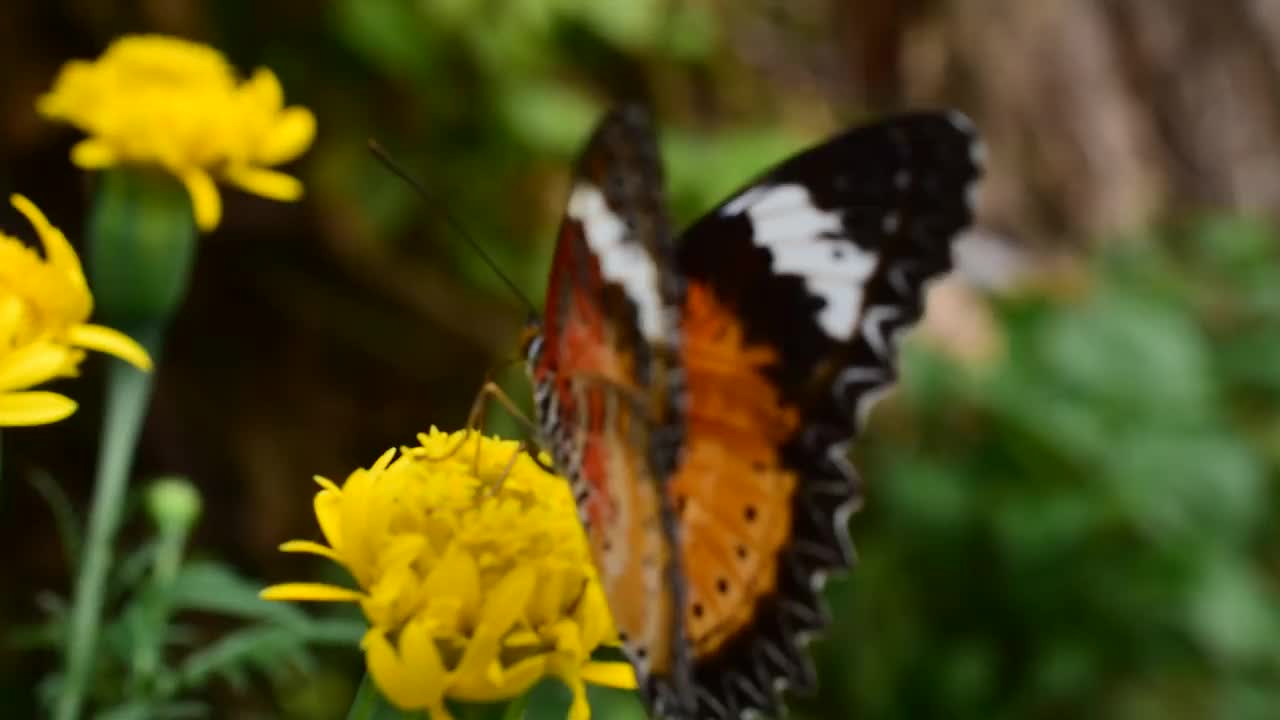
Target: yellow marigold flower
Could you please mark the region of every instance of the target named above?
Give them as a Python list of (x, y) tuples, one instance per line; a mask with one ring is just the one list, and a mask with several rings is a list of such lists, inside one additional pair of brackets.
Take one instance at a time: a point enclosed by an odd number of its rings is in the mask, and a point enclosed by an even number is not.
[(128, 164), (160, 167), (178, 176), (190, 194), (197, 224), (205, 232), (217, 227), (221, 213), (221, 201), (213, 180), (215, 176), (248, 192), (287, 202), (301, 197), (303, 189), (297, 178), (265, 168), (293, 160), (309, 147), (315, 135), (315, 118), (305, 107), (283, 107), (283, 91), (275, 74), (259, 67), (248, 81), (240, 82), (233, 68), (216, 49), (181, 39), (156, 35), (137, 35), (118, 38), (97, 61), (71, 61), (65, 64), (51, 90), (36, 101), (41, 115), (77, 126), (91, 136), (75, 145), (70, 156), (76, 165), (90, 170)]
[(107, 352), (148, 371), (152, 364), (145, 350), (128, 337), (110, 328), (86, 323), (93, 309), (93, 300), (76, 253), (62, 232), (50, 224), (41, 211), (24, 196), (12, 195), (11, 203), (33, 226), (44, 248), (44, 257), (15, 238), (0, 233), (0, 427), (46, 424), (60, 420), (75, 412), (75, 402), (59, 394), (26, 389), (56, 378), (75, 376), (86, 349)]
[(560, 677), (574, 692), (571, 720), (589, 718), (583, 682), (634, 689), (635, 676), (627, 663), (593, 661), (590, 654), (601, 644), (615, 642), (615, 632), (566, 481), (542, 470), (516, 443), (467, 433), (446, 434), (433, 428), (416, 447), (387, 452), (371, 468), (355, 470), (341, 487), (323, 477), (313, 505), (327, 544), (296, 540), (283, 544), (281, 550), (317, 554), (339, 562), (352, 574), (360, 590), (310, 583), (279, 584), (262, 592), (267, 599), (359, 602), (371, 626), (362, 643), (370, 673), (386, 697), (404, 709), (428, 709), (434, 718), (449, 718), (444, 699), (486, 703), (518, 697), (544, 675)]

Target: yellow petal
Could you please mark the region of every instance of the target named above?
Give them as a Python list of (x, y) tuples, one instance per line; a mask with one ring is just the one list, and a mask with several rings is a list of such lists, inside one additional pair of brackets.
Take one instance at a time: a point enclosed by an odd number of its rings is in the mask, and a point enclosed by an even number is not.
[[(417, 669), (402, 660), (386, 638), (383, 629), (373, 627), (365, 636), (361, 644), (365, 651), (368, 670), (383, 695), (394, 704), (400, 704), (400, 698), (407, 699), (416, 695), (415, 687), (424, 681)], [(427, 709), (432, 720), (453, 720), (442, 700), (424, 708), (410, 708), (402, 705), (402, 709)]]
[(242, 90), (247, 96), (252, 105), (274, 112), (280, 110), (283, 106), (283, 90), (279, 81), (274, 72), (267, 68), (260, 67), (256, 69), (252, 76), (244, 85)]
[(118, 164), (120, 159), (114, 148), (106, 142), (96, 138), (88, 138), (77, 143), (71, 150), (71, 159), (74, 164), (83, 169), (92, 170), (102, 169)]
[(537, 575), (534, 567), (523, 565), (512, 569), (489, 593), (485, 600), (479, 623), (456, 670), (459, 676), (481, 675), (497, 657), (500, 647), (500, 640), (524, 614), (524, 609), (536, 585)]
[(202, 232), (209, 232), (216, 228), (220, 220), (221, 212), (221, 200), (217, 189), (210, 175), (202, 169), (196, 168), (191, 168), (179, 173), (179, 178), (186, 188), (190, 196), (195, 220), (197, 225)]
[(599, 662), (593, 661), (587, 663), (581, 668), (580, 675), (583, 681), (595, 685), (623, 689), (634, 689), (638, 686), (633, 668), (628, 662)]
[(415, 679), (411, 671), (407, 668), (381, 629), (373, 627), (365, 636), (363, 644), (365, 649), (367, 667), (379, 689), (387, 699), (399, 705), (414, 693)]
[(567, 720), (589, 720), (590, 716), (590, 707), (587, 700), (585, 690), (585, 686), (580, 678), (562, 678), (567, 686), (572, 690), (573, 698)]
[(345, 548), (344, 541), (343, 528), (341, 519), (343, 506), (342, 499), (342, 492), (337, 490), (324, 490), (316, 494), (313, 503), (313, 508), (323, 535), (328, 544), (341, 554)]
[(404, 534), (396, 537), (386, 546), (382, 548), (376, 559), (376, 571), (381, 573), (382, 578), (378, 585), (379, 589), (390, 580), (399, 588), (393, 590), (383, 589), (385, 596), (394, 598), (394, 602), (390, 607), (397, 619), (404, 617), (416, 611), (420, 607), (423, 594), (419, 589), (421, 585), (420, 578), (413, 565), (425, 542), (423, 536), (412, 534)]
[(33, 426), (57, 422), (73, 414), (77, 407), (75, 402), (64, 396), (49, 392), (18, 392), (0, 394), (0, 427)]
[(496, 660), (489, 665), (483, 673), (454, 673), (448, 693), (452, 697), (469, 702), (490, 702), (508, 700), (522, 695), (541, 677), (547, 673), (547, 656), (543, 654), (526, 658), (508, 668)]
[(445, 686), (448, 676), (434, 639), (429, 632), (428, 624), (421, 618), (416, 618), (407, 624), (401, 633), (399, 641), (401, 659), (404, 665), (412, 669), (418, 675), (418, 682), (412, 684), (411, 693), (404, 698), (397, 699), (397, 703), (403, 707), (422, 708), (436, 706), (443, 702)]
[(287, 174), (265, 169), (245, 166), (228, 168), (223, 174), (227, 181), (250, 193), (278, 201), (296, 201), (303, 195), (303, 185), (299, 180)]
[(536, 647), (542, 645), (542, 638), (537, 633), (527, 629), (513, 631), (506, 636), (503, 641), (504, 647), (509, 648), (523, 648)]
[(277, 117), (275, 123), (260, 142), (254, 160), (263, 165), (275, 165), (291, 161), (301, 154), (311, 145), (316, 133), (316, 118), (307, 108), (291, 107), (282, 111)]
[(7, 349), (13, 345), (24, 313), (23, 301), (13, 294), (0, 295), (0, 349)]
[(547, 664), (545, 655), (539, 655), (526, 658), (506, 668), (502, 672), (499, 680), (503, 697), (513, 697), (521, 695), (546, 673)]
[(60, 119), (65, 112), (65, 104), (64, 94), (56, 91), (78, 74), (83, 73), (83, 66), (87, 65), (87, 61), (73, 60), (64, 64), (55, 81), (54, 90), (40, 95), (36, 101), (36, 109), (39, 114), (49, 119)]
[(611, 615), (602, 589), (598, 583), (590, 582), (586, 588), (579, 609), (582, 643), (586, 648), (593, 648), (602, 643), (613, 639), (616, 633), (613, 627)]
[(449, 548), (442, 559), (430, 572), (422, 584), (422, 593), (425, 598), (448, 597), (456, 598), (459, 605), (466, 610), (473, 612), (480, 602), (481, 586), (479, 570), (470, 554), (455, 544)]
[(374, 476), (367, 471), (357, 470), (351, 474), (344, 485), (337, 519), (342, 541), (341, 546), (330, 537), (330, 544), (347, 557), (362, 586), (367, 586), (373, 579), (372, 575), (376, 570), (376, 549), (381, 537), (365, 531), (369, 528), (380, 528), (384, 516), (377, 509), (372, 490)]
[(78, 288), (87, 287), (81, 264), (75, 251), (62, 232), (52, 225), (38, 207), (24, 196), (14, 193), (10, 198), (11, 203), (31, 224), (36, 231), (44, 247), (45, 255), (49, 262), (66, 274)]
[(362, 593), (346, 588), (320, 583), (284, 583), (267, 587), (260, 592), (260, 597), (269, 600), (281, 600), (331, 602), (358, 602), (365, 597)]
[(369, 575), (363, 577), (357, 576), (357, 581), (368, 590), (368, 595), (362, 602), (362, 608), (373, 625), (384, 626), (398, 626), (407, 620), (416, 609), (413, 591), (417, 576), (410, 568), (402, 566), (391, 568), (377, 576), (371, 587)]
[(552, 622), (562, 614), (563, 598), (568, 597), (567, 587), (571, 584), (578, 588), (583, 587), (581, 574), (574, 568), (563, 568), (556, 571), (546, 573), (540, 578), (533, 597), (529, 602), (528, 613), (529, 622), (536, 626)]
[(384, 452), (370, 468), (370, 472), (381, 472), (387, 468), (395, 457), (397, 451), (394, 447)]
[(292, 540), (281, 544), (278, 549), (283, 552), (309, 554), (325, 557), (341, 564), (343, 559), (330, 547), (319, 543), (303, 540)]
[(144, 348), (127, 335), (108, 327), (92, 324), (83, 324), (69, 328), (66, 336), (68, 341), (75, 346), (106, 353), (119, 358), (144, 371), (151, 371), (152, 361)]
[(380, 555), (380, 565), (384, 571), (399, 567), (407, 567), (411, 565), (421, 552), (426, 541), (423, 536), (415, 534), (402, 534), (393, 538), (388, 546), (383, 549)]
[(557, 651), (564, 655), (574, 658), (576, 664), (581, 664), (590, 653), (582, 645), (578, 627), (574, 621), (568, 618), (557, 621), (552, 627), (550, 633), (555, 638)]
[(0, 391), (22, 389), (34, 386), (58, 377), (72, 374), (83, 353), (68, 346), (49, 342), (36, 342), (19, 348), (0, 357)]

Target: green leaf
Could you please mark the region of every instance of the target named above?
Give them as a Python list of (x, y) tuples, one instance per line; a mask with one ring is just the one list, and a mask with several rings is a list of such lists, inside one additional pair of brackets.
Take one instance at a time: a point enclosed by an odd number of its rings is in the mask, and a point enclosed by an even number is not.
[(1275, 594), (1265, 586), (1267, 580), (1240, 558), (1231, 554), (1214, 552), (1206, 555), (1198, 582), (1188, 604), (1190, 628), (1199, 642), (1215, 657), (1227, 662), (1247, 663), (1261, 660), (1269, 663), (1271, 668), (1280, 668), (1280, 615), (1277, 611)]
[(514, 135), (531, 148), (562, 157), (571, 157), (601, 114), (600, 106), (586, 96), (570, 87), (553, 81), (523, 82), (502, 94), (504, 116)]
[(1206, 430), (1187, 432), (1158, 432), (1148, 427), (1135, 429), (1126, 435), (1124, 451), (1109, 455), (1102, 469), (1107, 483), (1126, 515), (1132, 518), (1156, 541), (1173, 542), (1210, 533), (1224, 542), (1248, 538), (1264, 518), (1266, 494), (1264, 469), (1258, 457), (1236, 439)]
[(78, 568), (82, 538), (80, 530), (80, 520), (69, 498), (63, 489), (46, 470), (38, 470), (32, 474), (30, 482), (32, 487), (48, 505), (51, 512), (69, 572), (74, 575)]
[(669, 12), (665, 6), (656, 0), (631, 0), (627, 2), (603, 3), (592, 0), (559, 0), (559, 11), (562, 16), (584, 24), (612, 45), (621, 49), (634, 51), (648, 48), (659, 38), (664, 14)]
[(688, 62), (703, 60), (712, 55), (719, 41), (720, 34), (713, 8), (709, 4), (697, 3), (685, 3), (670, 7), (665, 26), (661, 28), (660, 49), (668, 51), (672, 57)]
[(648, 716), (637, 692), (633, 691), (590, 685), (586, 689), (593, 717), (621, 720), (646, 720)]
[(333, 5), (333, 26), (336, 34), (361, 56), (389, 76), (422, 75), (431, 69), (430, 44), (423, 39), (424, 25), (419, 10), (426, 5), (398, 0), (343, 0)]
[(745, 184), (748, 179), (803, 147), (805, 139), (773, 128), (720, 128), (714, 133), (692, 131), (667, 126), (661, 134), (661, 149), (668, 179), (668, 189), (674, 218), (681, 224), (711, 210), (714, 204), (727, 198), (729, 194)]
[(291, 669), (306, 670), (314, 666), (307, 647), (315, 645), (332, 645), (356, 649), (365, 629), (362, 622), (338, 619), (324, 620), (310, 620), (302, 627), (282, 627), (274, 625), (256, 625), (234, 631), (214, 642), (189, 654), (182, 662), (179, 671), (183, 684), (192, 687), (201, 687), (214, 675), (222, 676), (234, 686), (243, 685), (247, 670), (253, 668), (273, 676), (282, 674)]
[(149, 720), (154, 717), (152, 704), (144, 701), (137, 701), (109, 709), (96, 715), (97, 720)]
[(209, 612), (250, 620), (268, 621), (296, 628), (306, 627), (311, 621), (305, 612), (291, 604), (264, 600), (258, 596), (264, 585), (243, 577), (227, 566), (211, 562), (193, 562), (185, 565), (175, 580), (172, 589), (175, 610), (191, 610)]
[(98, 713), (94, 716), (95, 720), (191, 720), (211, 717), (211, 710), (206, 704), (193, 701), (158, 703), (136, 701)]
[(112, 600), (116, 600), (135, 591), (144, 584), (148, 574), (151, 570), (155, 559), (157, 546), (154, 541), (148, 540), (131, 549), (116, 563), (109, 581), (109, 588)]
[(401, 711), (385, 699), (378, 690), (370, 675), (366, 674), (361, 684), (347, 716), (347, 720), (399, 720), (404, 719), (425, 720), (425, 713)]

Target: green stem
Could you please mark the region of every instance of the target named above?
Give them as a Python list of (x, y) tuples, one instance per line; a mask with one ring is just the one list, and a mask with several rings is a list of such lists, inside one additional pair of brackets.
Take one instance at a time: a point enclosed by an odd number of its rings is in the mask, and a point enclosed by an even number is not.
[(146, 491), (146, 505), (157, 530), (154, 542), (155, 552), (148, 585), (142, 593), (130, 600), (130, 608), (141, 621), (135, 626), (136, 642), (130, 670), (138, 687), (162, 687), (167, 684), (162, 672), (167, 633), (174, 608), (174, 585), (180, 572), (188, 539), (199, 515), (200, 501), (198, 491), (183, 478), (167, 477), (155, 480)]
[(347, 720), (372, 720), (377, 709), (377, 705), (382, 701), (370, 675), (366, 673), (362, 680), (347, 716)]
[[(134, 453), (152, 388), (152, 376), (118, 360), (109, 360), (104, 422), (93, 498), (68, 628), (66, 652), (66, 671), (55, 714), (56, 720), (74, 720), (79, 717), (92, 674), (109, 570), (113, 560), (115, 538), (123, 517)], [(132, 335), (157, 359), (163, 335), (161, 328), (154, 326), (136, 330)]]
[[(133, 336), (157, 362), (166, 326), (184, 299), (198, 237), (186, 191), (176, 179), (152, 169), (118, 168), (101, 173), (89, 220), (89, 267), (99, 318)], [(152, 387), (152, 377), (118, 361), (109, 362), (104, 424), (88, 527), (77, 576), (65, 650), (65, 674), (55, 713), (56, 720), (78, 720), (97, 664), (95, 654), (116, 533), (122, 521), (133, 457)]]

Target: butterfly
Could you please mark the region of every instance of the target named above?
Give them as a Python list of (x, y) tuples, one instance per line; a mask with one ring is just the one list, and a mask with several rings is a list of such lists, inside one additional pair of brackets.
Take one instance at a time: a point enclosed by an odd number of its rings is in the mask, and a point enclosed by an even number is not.
[(646, 111), (631, 106), (605, 116), (578, 161), (552, 263), (543, 319), (527, 331), (524, 346), (538, 426), (558, 472), (570, 480), (624, 652), (635, 669), (643, 698), (654, 716), (676, 720), (781, 714), (783, 689), (812, 690), (817, 679), (805, 645), (828, 621), (819, 593), (827, 574), (851, 565), (848, 518), (861, 499), (861, 482), (849, 458), (850, 444), (875, 399), (895, 381), (898, 337), (921, 317), (924, 284), (951, 269), (951, 242), (971, 223), (973, 190), (981, 173), (982, 148), (970, 121), (956, 112), (906, 114), (852, 130), (786, 160), (742, 188), (682, 233), (674, 234), (666, 212), (662, 171), (655, 137)]

